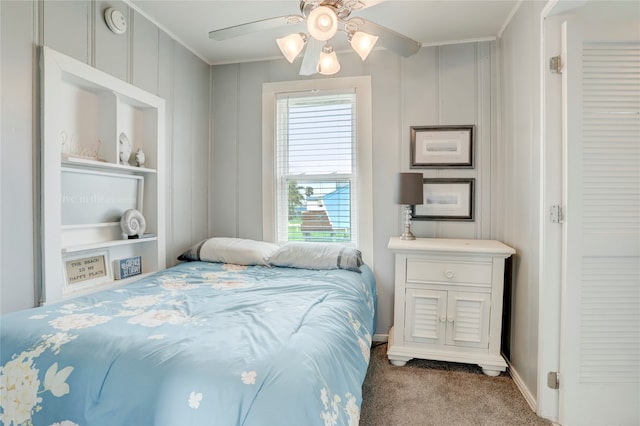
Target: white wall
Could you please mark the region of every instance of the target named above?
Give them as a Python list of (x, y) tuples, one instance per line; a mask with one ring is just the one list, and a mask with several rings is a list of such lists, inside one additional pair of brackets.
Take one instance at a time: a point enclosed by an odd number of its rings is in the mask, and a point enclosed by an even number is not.
[[(0, 5), (0, 42), (1, 46), (0, 75), (1, 100), (0, 163), (0, 312), (5, 313), (34, 306), (39, 278), (39, 184), (38, 45), (46, 45), (162, 97), (167, 101), (166, 136), (168, 151), (167, 202), (171, 207), (167, 214), (167, 264), (172, 266), (178, 253), (208, 232), (209, 114), (209, 66), (121, 1), (2, 1)], [(109, 6), (116, 7), (127, 16), (129, 25), (126, 35), (118, 36), (109, 31), (103, 19), (103, 12)]]
[(541, 160), (540, 137), (540, 13), (544, 5), (543, 1), (528, 1), (522, 3), (502, 35), (500, 42), (501, 67), (500, 92), (500, 133), (497, 162), (499, 203), (497, 211), (497, 238), (516, 249), (513, 266), (513, 281), (511, 302), (510, 367), (513, 376), (531, 405), (535, 408), (537, 401), (538, 368), (539, 248), (541, 210), (540, 193), (540, 170)]
[[(472, 222), (413, 222), (413, 231), (418, 237), (492, 238), (495, 234), (493, 215), (497, 195), (495, 191), (497, 131), (496, 103), (497, 59), (495, 42), (483, 42), (424, 48), (416, 55), (406, 59), (384, 50), (373, 51), (364, 64), (356, 54), (338, 53), (342, 68), (338, 76), (370, 75), (372, 79), (373, 117), (373, 182), (374, 264), (378, 287), (378, 320), (376, 333), (386, 335), (393, 320), (393, 258), (387, 247), (389, 237), (401, 234), (401, 210), (393, 201), (393, 183), (396, 172), (409, 170), (409, 128), (413, 125), (458, 124), (477, 124), (475, 168), (466, 170), (425, 170), (424, 177), (475, 177), (477, 186), (476, 199), (476, 220)], [(213, 116), (212, 222), (213, 235), (262, 239), (261, 172), (261, 94), (263, 82), (298, 80), (299, 59), (293, 64), (280, 60), (216, 66), (212, 67), (213, 89)]]

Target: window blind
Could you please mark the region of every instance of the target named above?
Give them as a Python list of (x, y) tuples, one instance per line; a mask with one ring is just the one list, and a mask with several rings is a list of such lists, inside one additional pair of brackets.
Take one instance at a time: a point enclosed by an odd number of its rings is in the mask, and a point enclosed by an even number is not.
[(276, 149), (275, 162), (277, 189), (277, 233), (279, 242), (294, 241), (315, 241), (353, 243), (357, 242), (357, 190), (356, 95), (354, 90), (336, 92), (324, 92), (320, 94), (282, 93), (276, 97)]

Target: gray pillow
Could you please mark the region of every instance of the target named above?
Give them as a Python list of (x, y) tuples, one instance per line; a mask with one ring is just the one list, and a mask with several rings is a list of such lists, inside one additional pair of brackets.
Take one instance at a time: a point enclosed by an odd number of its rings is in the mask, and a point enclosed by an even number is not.
[(189, 248), (178, 257), (178, 260), (185, 261), (204, 261), (237, 264), (240, 265), (268, 265), (268, 259), (279, 247), (278, 245), (266, 242), (247, 239), (219, 237), (213, 237), (202, 241)]
[(361, 272), (359, 267), (363, 264), (361, 252), (357, 249), (334, 243), (291, 242), (283, 245), (269, 258), (269, 263), (273, 266), (277, 266), (312, 269), (344, 269), (357, 272)]

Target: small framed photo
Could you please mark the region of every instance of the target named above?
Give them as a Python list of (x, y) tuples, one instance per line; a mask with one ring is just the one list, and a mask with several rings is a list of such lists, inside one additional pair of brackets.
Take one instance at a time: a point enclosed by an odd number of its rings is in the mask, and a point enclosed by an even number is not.
[(64, 291), (65, 294), (95, 286), (113, 280), (113, 276), (108, 250), (96, 250), (63, 256), (63, 273), (65, 286)]
[(417, 205), (413, 206), (412, 217), (414, 220), (437, 221), (474, 221), (474, 194), (475, 178), (435, 178), (431, 179), (427, 178), (423, 180), (424, 202), (422, 205)]
[(473, 168), (474, 150), (474, 141), (475, 125), (459, 125), (457, 126), (411, 126), (411, 168)]

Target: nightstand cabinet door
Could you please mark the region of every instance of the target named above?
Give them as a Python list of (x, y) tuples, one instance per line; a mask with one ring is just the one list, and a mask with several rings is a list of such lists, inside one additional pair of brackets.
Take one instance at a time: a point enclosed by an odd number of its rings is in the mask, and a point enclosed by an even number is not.
[(445, 345), (446, 329), (447, 297), (447, 291), (440, 291), (416, 289), (407, 289), (406, 294), (405, 338), (406, 342), (413, 342)]
[(480, 348), (488, 348), (489, 336), (490, 302), (490, 293), (479, 293), (448, 291), (447, 318), (447, 333), (446, 344), (460, 346)]

